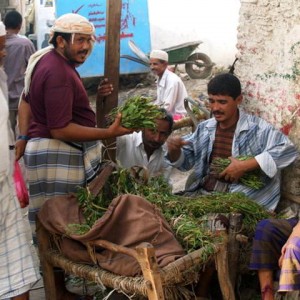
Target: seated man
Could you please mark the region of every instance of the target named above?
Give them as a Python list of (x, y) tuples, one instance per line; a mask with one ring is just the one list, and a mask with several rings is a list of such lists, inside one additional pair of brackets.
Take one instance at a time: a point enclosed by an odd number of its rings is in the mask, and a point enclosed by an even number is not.
[(135, 132), (129, 135), (117, 138), (117, 161), (119, 161), (122, 167), (127, 168), (135, 166), (143, 166), (147, 168), (150, 176), (156, 176), (164, 173), (165, 178), (169, 180), (170, 173), (172, 168), (165, 162), (164, 157), (166, 153), (166, 148), (165, 143), (172, 131), (173, 123), (173, 117), (163, 109), (162, 110), (165, 114), (164, 118), (156, 120), (157, 127), (156, 130), (148, 129), (146, 128), (139, 132)]
[[(214, 76), (207, 85), (208, 97), (213, 118), (200, 123), (192, 135), (184, 137), (170, 137), (167, 142), (168, 150), (166, 158), (170, 165), (184, 171), (194, 168), (196, 179), (190, 191), (184, 193), (190, 196), (208, 193), (215, 191), (224, 192), (241, 192), (269, 210), (274, 210), (280, 198), (280, 179), (281, 169), (291, 164), (297, 158), (297, 150), (288, 138), (270, 124), (256, 116), (247, 114), (238, 107), (242, 101), (241, 85), (239, 79), (234, 75), (227, 73)], [(265, 184), (262, 188), (256, 189), (243, 185), (239, 180), (245, 173), (256, 169), (260, 170), (265, 178)], [(211, 163), (214, 158), (229, 158), (231, 162), (220, 174), (216, 174), (211, 168)], [(207, 285), (201, 284), (197, 290), (197, 296), (208, 297)], [(242, 161), (235, 157), (248, 155), (252, 158)], [(211, 277), (211, 270), (207, 270), (205, 278), (208, 282)]]
[[(281, 170), (292, 163), (298, 155), (296, 148), (286, 136), (264, 120), (256, 116), (247, 114), (238, 107), (242, 101), (241, 85), (239, 79), (231, 74), (227, 73), (215, 76), (208, 84), (208, 97), (213, 118), (200, 123), (193, 134), (184, 138), (178, 137), (170, 137), (167, 142), (168, 148), (167, 160), (170, 165), (186, 171), (194, 167), (197, 180), (193, 186), (193, 193), (205, 193), (213, 191), (230, 192), (241, 192), (269, 210), (274, 210), (280, 198), (280, 180)], [(245, 173), (254, 170), (260, 170), (264, 178), (264, 187), (257, 189), (251, 188), (242, 184), (239, 180)], [(211, 168), (211, 163), (214, 158), (229, 158), (231, 162), (223, 172), (216, 174)], [(242, 161), (237, 159), (238, 156), (249, 156), (252, 158)]]
[(274, 281), (274, 270), (281, 268), (278, 292), (287, 292), (300, 289), (300, 223), (297, 218), (285, 219), (272, 219), (262, 220), (257, 226), (253, 243), (251, 259), (249, 268), (258, 271), (259, 280), (262, 294), (262, 299), (267, 300), (275, 300)]

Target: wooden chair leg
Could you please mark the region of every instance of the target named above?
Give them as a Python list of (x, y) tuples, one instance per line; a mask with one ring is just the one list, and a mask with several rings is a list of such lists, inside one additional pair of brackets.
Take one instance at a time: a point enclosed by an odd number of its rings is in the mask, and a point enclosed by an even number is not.
[(226, 234), (224, 230), (224, 233), (222, 233), (223, 237), (223, 242), (220, 246), (220, 250), (217, 253), (215, 257), (219, 283), (223, 297), (224, 300), (235, 300), (235, 295), (230, 278), (230, 274), (228, 264), (228, 237), (227, 232)]
[(151, 283), (147, 289), (148, 296), (148, 300), (165, 300), (164, 295), (161, 278), (159, 271), (154, 249), (152, 245), (148, 243), (143, 243), (136, 248), (138, 260), (141, 266), (142, 272), (145, 280), (147, 280)]
[(46, 300), (58, 300), (56, 296), (56, 287), (54, 273), (54, 268), (47, 260), (44, 255), (50, 248), (50, 243), (49, 234), (46, 230), (42, 225), (37, 216), (36, 225), (36, 231), (38, 243), (38, 247), (41, 266), (42, 268), (44, 285)]
[(231, 213), (229, 219), (229, 230), (228, 251), (228, 261), (230, 273), (230, 278), (233, 288), (235, 289), (237, 275), (238, 273), (238, 268), (240, 253), (240, 242), (236, 239), (236, 235), (240, 232), (242, 225), (242, 215), (239, 213)]

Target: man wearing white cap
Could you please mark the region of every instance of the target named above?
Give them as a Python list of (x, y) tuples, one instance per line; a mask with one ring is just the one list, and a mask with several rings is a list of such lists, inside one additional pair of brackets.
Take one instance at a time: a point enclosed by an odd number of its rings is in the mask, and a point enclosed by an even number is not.
[(1, 155), (0, 166), (0, 233), (0, 299), (24, 300), (29, 299), (29, 292), (30, 288), (40, 277), (37, 269), (35, 268), (29, 244), (27, 239), (24, 221), (18, 200), (17, 200), (13, 184), (12, 177), (13, 164), (14, 160), (9, 150), (9, 145), (12, 145), (13, 135), (9, 120), (7, 78), (2, 65), (5, 54), (5, 37), (6, 33), (4, 24), (0, 21), (0, 116), (0, 128), (1, 136), (0, 151)]
[(171, 72), (168, 68), (168, 53), (164, 51), (160, 50), (153, 50), (150, 54), (150, 67), (153, 73), (158, 76), (157, 87), (157, 98), (154, 104), (162, 105), (168, 112), (172, 114), (175, 120), (181, 118), (186, 112), (184, 106), (184, 98), (187, 97), (187, 92), (185, 87), (182, 81), (175, 73)]
[[(43, 203), (53, 196), (67, 194), (71, 192), (76, 192), (79, 186), (84, 186), (96, 176), (100, 168), (101, 162), (101, 139), (111, 138), (127, 134), (133, 131), (120, 126), (121, 116), (117, 117), (114, 123), (108, 129), (96, 128), (96, 121), (95, 114), (90, 106), (88, 96), (77, 71), (76, 67), (85, 62), (92, 49), (94, 41), (94, 26), (86, 18), (76, 14), (69, 13), (58, 18), (51, 29), (49, 42), (51, 46), (41, 49), (31, 56), (25, 75), (24, 99), (20, 102), (19, 111), (19, 121), (20, 135), (16, 144), (17, 158), (22, 154), (22, 150), (27, 142), (24, 159), (27, 170), (30, 196), (29, 213), (29, 220), (34, 233), (36, 215)], [(58, 299), (69, 299), (64, 295), (58, 295)], [(58, 292), (63, 291), (57, 288)]]

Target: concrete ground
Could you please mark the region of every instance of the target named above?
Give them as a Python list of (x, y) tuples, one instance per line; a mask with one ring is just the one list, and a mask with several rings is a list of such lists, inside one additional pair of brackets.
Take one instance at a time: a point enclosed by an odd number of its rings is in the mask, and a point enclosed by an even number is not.
[(45, 300), (45, 293), (44, 288), (43, 281), (42, 279), (39, 281), (31, 288), (30, 293), (30, 300)]
[[(27, 208), (24, 208), (23, 211), (24, 220), (26, 225), (26, 229), (28, 240), (30, 241), (31, 247), (31, 251), (34, 258), (34, 262), (35, 262), (37, 268), (39, 268), (40, 263), (36, 247), (32, 244), (32, 239), (31, 230), (28, 219), (27, 212)], [(30, 293), (30, 300), (42, 300), (46, 299), (45, 296), (43, 280), (41, 278), (39, 281), (34, 284), (31, 288)]]

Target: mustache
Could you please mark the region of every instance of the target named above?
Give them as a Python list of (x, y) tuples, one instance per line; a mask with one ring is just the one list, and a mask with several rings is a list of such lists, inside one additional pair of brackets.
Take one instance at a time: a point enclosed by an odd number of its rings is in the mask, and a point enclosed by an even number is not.
[(223, 114), (223, 112), (219, 111), (213, 111), (213, 114)]
[(154, 148), (158, 148), (162, 146), (164, 144), (155, 142), (149, 142), (149, 145)]

